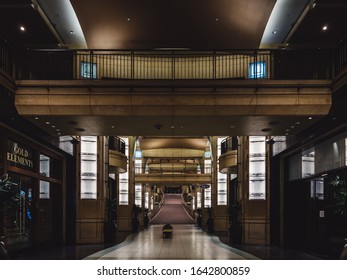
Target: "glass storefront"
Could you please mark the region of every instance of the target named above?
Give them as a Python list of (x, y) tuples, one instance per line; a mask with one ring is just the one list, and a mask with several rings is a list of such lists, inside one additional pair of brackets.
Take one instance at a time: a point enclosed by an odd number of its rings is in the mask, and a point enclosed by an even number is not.
[(5, 131), (0, 138), (2, 145), (1, 153), (2, 157), (1, 174), (5, 174), (13, 184), (12, 190), (16, 195), (9, 207), (2, 211), (3, 222), (0, 226), (0, 232), (4, 235), (7, 246), (10, 252), (23, 252), (26, 248), (38, 246), (40, 244), (55, 244), (63, 240), (63, 167), (64, 156), (54, 152), (42, 145), (17, 135), (14, 131)]
[(347, 166), (346, 160), (347, 148), (347, 132), (344, 132), (330, 139), (316, 145), (299, 153), (292, 155), (289, 159), (289, 181), (320, 175), (319, 174)]
[(37, 193), (35, 187), (34, 179), (27, 176), (25, 176), (11, 172), (8, 173), (8, 174), (11, 181), (17, 184), (18, 188), (18, 192), (19, 202), (16, 209), (11, 209), (11, 211), (7, 211), (6, 228), (7, 242), (8, 246), (17, 246), (16, 250), (20, 250), (33, 245), (33, 228), (35, 220), (36, 214), (35, 204)]

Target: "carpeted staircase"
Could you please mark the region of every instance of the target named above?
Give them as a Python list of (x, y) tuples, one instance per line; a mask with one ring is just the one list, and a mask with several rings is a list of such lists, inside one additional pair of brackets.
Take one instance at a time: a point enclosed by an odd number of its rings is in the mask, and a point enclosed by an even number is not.
[(185, 211), (184, 207), (181, 202), (181, 194), (165, 194), (164, 201), (164, 202), (161, 209), (157, 214), (150, 222), (150, 224), (194, 224), (195, 222), (189, 214)]

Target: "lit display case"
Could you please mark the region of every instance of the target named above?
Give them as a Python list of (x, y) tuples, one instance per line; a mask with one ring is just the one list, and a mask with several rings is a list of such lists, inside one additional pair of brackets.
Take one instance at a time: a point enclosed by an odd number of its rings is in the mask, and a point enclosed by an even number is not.
[(142, 172), (142, 159), (135, 159), (135, 174), (141, 174)]
[(119, 175), (119, 205), (128, 205), (128, 182), (127, 173), (125, 173)]
[[(123, 173), (119, 174), (119, 205), (128, 205), (129, 203), (129, 177), (128, 168), (130, 167), (127, 167), (127, 169), (125, 173)], [(125, 154), (128, 158), (129, 152), (129, 147), (128, 142), (129, 144), (128, 138), (120, 138), (124, 141), (125, 145)]]
[(249, 199), (252, 200), (260, 199), (263, 200), (266, 198), (266, 138), (263, 136), (250, 136), (249, 139)]
[(135, 205), (140, 206), (138, 207), (142, 207), (142, 185), (140, 184), (135, 184)]
[(204, 162), (204, 173), (207, 174), (211, 174), (211, 166), (212, 164), (211, 159), (205, 159)]
[(196, 202), (197, 206), (195, 206), (199, 209), (201, 209), (201, 192), (197, 192), (196, 197)]
[[(218, 172), (217, 177), (217, 205), (227, 205), (227, 196), (228, 198), (227, 189), (227, 174), (224, 174), (220, 172)], [(218, 138), (218, 142), (217, 151), (218, 151), (217, 156), (219, 157), (221, 154), (221, 142), (226, 138), (224, 137), (222, 138)], [(219, 170), (219, 163), (217, 163), (217, 170)]]
[(145, 192), (144, 197), (144, 199), (145, 209), (149, 209), (149, 192)]
[(217, 200), (217, 205), (227, 205), (227, 174), (218, 173), (218, 183)]
[(250, 200), (261, 199), (265, 199), (265, 177), (250, 177), (249, 184), (249, 198)]
[(204, 191), (204, 207), (206, 208), (210, 208), (211, 206), (211, 187), (207, 188), (205, 188)]
[(81, 190), (80, 199), (97, 199), (97, 136), (81, 136), (81, 167), (80, 165), (81, 171)]

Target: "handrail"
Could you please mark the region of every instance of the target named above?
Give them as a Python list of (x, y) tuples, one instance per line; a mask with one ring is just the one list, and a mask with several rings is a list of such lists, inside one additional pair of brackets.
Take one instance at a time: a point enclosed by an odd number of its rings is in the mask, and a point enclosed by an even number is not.
[(112, 150), (119, 152), (125, 155), (126, 149), (126, 145), (124, 140), (119, 137), (115, 136), (109, 136), (108, 145), (109, 145), (109, 149)]
[(78, 79), (101, 80), (166, 80), (203, 79), (213, 80), (230, 79), (234, 80), (255, 79), (331, 79), (333, 71), (332, 62), (332, 50), (262, 50), (186, 51), (176, 51), (92, 50), (16, 50), (14, 60), (16, 66), (14, 79), (19, 80), (23, 79), (32, 80), (71, 80)]
[(195, 220), (194, 212), (191, 207), (189, 207), (186, 201), (185, 201), (183, 193), (181, 195), (181, 201), (182, 205), (184, 208), (187, 214), (194, 220)]
[(233, 137), (228, 137), (224, 139), (223, 140), (221, 143), (221, 155), (227, 153), (228, 151), (237, 150), (238, 146), (238, 138), (235, 136), (231, 136)]
[(4, 41), (0, 39), (0, 70), (1, 70), (5, 73), (11, 77), (12, 77), (13, 73), (13, 54), (12, 50), (8, 44)]
[(327, 49), (274, 49), (196, 50), (116, 50), (106, 49), (102, 50), (88, 49), (83, 50), (65, 49), (15, 49), (8, 45), (4, 40), (0, 38), (0, 69), (15, 80), (72, 80), (76, 79), (107, 80), (125, 79), (129, 80), (142, 79), (168, 79), (172, 80), (189, 79), (208, 79), (212, 80), (227, 79), (333, 79), (347, 69), (347, 38), (339, 43), (335, 48)]

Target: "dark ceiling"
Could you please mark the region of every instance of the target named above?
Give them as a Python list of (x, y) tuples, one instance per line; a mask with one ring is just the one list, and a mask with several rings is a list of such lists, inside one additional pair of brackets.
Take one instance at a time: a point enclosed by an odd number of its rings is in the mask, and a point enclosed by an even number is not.
[(234, 0), (177, 0), (173, 1), (165, 0), (160, 1), (154, 0), (120, 0), (116, 1), (112, 0), (87, 0), (81, 1), (71, 0), (84, 32), (89, 48), (143, 49), (164, 48), (186, 48), (195, 49), (258, 48), (267, 20), (276, 1), (272, 0), (250, 0), (246, 1)]
[[(276, 2), (275, 0), (178, 0), (174, 1), (164, 0), (160, 1), (154, 0), (70, 0), (82, 28), (88, 48), (107, 49), (146, 49), (169, 48), (210, 49), (250, 49), (259, 47), (269, 17)], [(59, 27), (64, 26), (62, 11), (54, 13), (58, 0), (0, 0), (0, 36), (6, 40), (12, 45), (19, 47), (49, 47), (56, 48), (60, 46), (69, 47), (68, 40)], [(347, 0), (317, 0), (313, 1), (301, 0), (307, 3), (306, 8), (298, 16), (293, 17), (294, 8), (287, 4), (287, 10), (284, 17), (297, 19), (288, 23), (284, 18), (282, 23), (290, 25), (288, 36), (283, 36), (276, 42), (279, 46), (284, 43), (294, 46), (322, 47), (334, 45), (347, 36)], [(23, 24), (26, 28), (25, 33), (18, 29)], [(322, 31), (323, 24), (328, 26), (327, 31)], [(48, 20), (42, 19), (47, 10)], [(280, 30), (283, 26), (274, 26), (275, 30)], [(292, 0), (293, 5), (299, 1)], [(56, 35), (52, 30), (58, 31)]]
[[(0, 37), (7, 41), (10, 45), (18, 47), (52, 47), (56, 48), (58, 46), (58, 42), (47, 24), (37, 10), (34, 9), (30, 0), (0, 0)], [(26, 30), (21, 32), (20, 26), (25, 26)]]
[[(313, 47), (327, 47), (336, 46), (336, 44), (347, 36), (347, 0), (316, 0), (314, 7), (307, 14), (300, 23), (297, 29), (289, 41), (290, 45), (295, 45)], [(327, 31), (322, 30), (323, 26), (327, 26)]]

